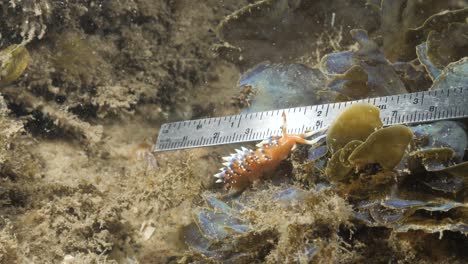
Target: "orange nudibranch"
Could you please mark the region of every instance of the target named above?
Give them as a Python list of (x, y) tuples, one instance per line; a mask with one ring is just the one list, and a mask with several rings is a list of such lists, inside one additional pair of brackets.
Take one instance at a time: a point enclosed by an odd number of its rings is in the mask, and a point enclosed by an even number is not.
[(303, 134), (288, 134), (286, 127), (286, 116), (283, 111), (283, 121), (282, 136), (273, 136), (264, 140), (255, 146), (259, 148), (255, 150), (242, 147), (242, 151), (237, 149), (235, 153), (223, 158), (226, 162), (222, 164), (226, 167), (220, 168), (221, 172), (214, 175), (218, 179), (216, 183), (224, 183), (227, 189), (233, 188), (238, 190), (243, 189), (248, 186), (254, 181), (259, 179), (264, 175), (273, 171), (277, 168), (281, 161), (285, 160), (294, 148), (296, 144), (302, 144), (313, 145), (319, 142), (326, 135), (322, 135), (312, 140), (307, 140), (307, 138), (322, 131), (323, 130), (314, 131)]

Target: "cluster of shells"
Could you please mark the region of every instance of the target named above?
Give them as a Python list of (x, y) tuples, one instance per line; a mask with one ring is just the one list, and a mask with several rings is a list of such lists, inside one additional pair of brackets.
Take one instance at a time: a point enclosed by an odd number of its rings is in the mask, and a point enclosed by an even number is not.
[[(342, 113), (328, 130), (325, 144), (293, 153), (293, 177), (278, 183), (266, 182), (263, 186), (248, 190), (236, 198), (222, 198), (210, 193), (205, 195), (205, 204), (194, 211), (194, 222), (183, 231), (187, 246), (202, 259), (220, 259), (238, 262), (261, 258), (278, 261), (309, 261), (315, 258), (333, 259), (330, 254), (340, 248), (330, 249), (337, 240), (338, 229), (350, 221), (365, 228), (384, 227), (395, 233), (421, 232), (425, 234), (438, 234), (442, 239), (444, 232), (468, 235), (468, 160), (468, 141), (466, 120), (437, 122), (412, 126), (399, 125), (383, 127), (378, 108), (365, 104), (351, 105)], [(219, 55), (246, 69), (239, 82), (241, 88), (250, 92), (241, 99), (247, 103), (243, 111), (250, 112), (342, 101), (446, 88), (468, 88), (468, 10), (466, 1), (330, 1), (306, 1), (264, 0), (249, 5), (227, 17), (217, 28), (218, 37), (224, 42), (214, 48)], [(325, 224), (307, 210), (322, 210), (320, 196), (329, 197), (329, 201), (343, 198), (343, 211), (349, 213), (349, 219), (334, 212), (327, 212), (338, 220)], [(336, 32), (343, 44), (329, 48), (328, 53), (322, 55), (323, 36), (327, 32)], [(291, 230), (300, 230), (295, 239), (283, 233), (284, 226), (261, 218), (273, 212), (281, 216), (290, 234), (295, 234)], [(335, 232), (316, 234), (325, 226)], [(316, 63), (312, 63), (311, 54), (318, 55)], [(329, 33), (328, 44), (336, 44)], [(286, 203), (286, 207), (275, 206)]]

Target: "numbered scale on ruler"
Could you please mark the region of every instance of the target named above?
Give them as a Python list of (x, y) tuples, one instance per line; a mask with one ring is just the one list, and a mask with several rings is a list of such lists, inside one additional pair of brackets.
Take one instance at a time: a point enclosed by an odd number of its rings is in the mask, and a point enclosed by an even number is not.
[(163, 124), (153, 151), (162, 151), (189, 148), (262, 140), (268, 137), (281, 134), (282, 118), (282, 112), (286, 113), (288, 125), (288, 133), (300, 133), (329, 126), (333, 122), (343, 109), (352, 104), (359, 103), (366, 103), (374, 105), (382, 110), (380, 115), (384, 125), (407, 124), (426, 122), (439, 120), (464, 118), (468, 116), (468, 87), (445, 89), (389, 96), (337, 103), (284, 109), (237, 115), (176, 122)]

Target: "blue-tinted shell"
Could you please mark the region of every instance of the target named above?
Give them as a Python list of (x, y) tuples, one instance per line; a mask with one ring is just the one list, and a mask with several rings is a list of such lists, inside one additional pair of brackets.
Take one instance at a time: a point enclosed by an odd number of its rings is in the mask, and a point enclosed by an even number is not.
[(219, 212), (230, 215), (233, 214), (237, 213), (237, 211), (233, 209), (226, 203), (222, 201), (215, 197), (216, 196), (212, 194), (208, 194), (203, 196), (208, 205), (216, 211)]
[(382, 205), (387, 208), (394, 209), (403, 209), (412, 208), (425, 205), (426, 203), (421, 201), (413, 200), (393, 199), (389, 199), (381, 202)]
[(314, 162), (324, 157), (328, 152), (328, 148), (325, 144), (324, 146), (314, 147), (309, 148), (308, 153), (308, 160), (310, 161), (314, 161)]
[(263, 63), (256, 66), (242, 75), (239, 82), (239, 86), (249, 86), (253, 87), (255, 92), (250, 99), (250, 106), (243, 112), (253, 112), (310, 105), (319, 103), (316, 93), (319, 89), (325, 88), (325, 76), (317, 69), (313, 69), (301, 64), (281, 64)]
[(200, 230), (206, 238), (219, 241), (224, 239), (228, 236), (240, 233), (246, 233), (249, 229), (248, 225), (242, 220), (227, 214), (221, 213), (217, 213), (213, 211), (206, 209), (198, 209), (195, 213), (195, 220)]
[(446, 212), (452, 209), (462, 207), (463, 207), (467, 206), (461, 203), (457, 202), (440, 203), (432, 202), (433, 203), (428, 203), (428, 204), (417, 209), (433, 212)]
[[(229, 242), (235, 243), (235, 238), (239, 236), (245, 235), (251, 230), (249, 222), (235, 216), (239, 213), (226, 203), (217, 198), (212, 194), (204, 194), (205, 201), (208, 205), (208, 208), (203, 207), (195, 209), (193, 213), (194, 222), (184, 228), (182, 232), (186, 243), (189, 248), (208, 257), (218, 259), (237, 258), (243, 254), (232, 254), (233, 245)], [(229, 243), (222, 243), (220, 247), (218, 243), (228, 241)]]
[[(186, 244), (190, 249), (203, 255), (209, 258), (226, 261), (227, 260), (247, 259), (249, 260), (256, 255), (257, 249), (263, 247), (263, 243), (270, 243), (267, 241), (272, 239), (278, 234), (269, 230), (262, 231), (254, 230), (251, 222), (243, 217), (238, 208), (258, 209), (259, 205), (251, 200), (256, 196), (248, 195), (237, 197), (228, 197), (222, 200), (218, 198), (214, 194), (204, 193), (203, 197), (208, 207), (198, 207), (193, 210), (193, 222), (181, 230)], [(305, 201), (310, 193), (297, 187), (287, 187), (271, 194), (268, 202), (281, 204), (290, 209), (291, 205), (298, 204)], [(314, 256), (318, 249), (312, 245), (306, 245), (303, 250), (298, 249), (303, 256), (308, 258)], [(245, 243), (254, 243), (250, 246), (246, 246)], [(239, 250), (239, 244), (245, 249)]]
[(436, 79), (442, 72), (442, 70), (438, 68), (431, 62), (430, 61), (427, 56), (427, 43), (425, 42), (415, 47), (418, 58), (421, 63), (425, 68), (432, 80)]
[[(357, 206), (353, 214), (355, 218), (365, 223), (370, 226), (386, 226), (398, 232), (405, 232), (409, 230), (420, 230), (431, 233), (435, 232), (448, 230), (458, 232), (466, 233), (464, 227), (468, 225), (463, 222), (463, 216), (460, 223), (450, 224), (446, 223), (452, 221), (450, 215), (442, 216), (452, 210), (460, 209), (464, 211), (468, 205), (458, 202), (446, 200), (433, 201), (408, 200), (397, 198), (392, 198), (379, 201), (364, 202)], [(419, 215), (415, 216), (417, 211), (426, 211), (428, 216)], [(438, 212), (437, 218), (432, 218), (433, 212)]]
[(422, 183), (434, 190), (443, 192), (448, 193), (456, 193), (460, 191), (463, 187), (465, 183), (463, 179), (447, 173), (435, 173), (437, 174), (432, 174), (428, 175), (429, 179), (424, 179), (423, 178)]
[(301, 253), (302, 253), (302, 256), (305, 261), (310, 261), (316, 255), (319, 250), (319, 248), (315, 247), (316, 246), (310, 244), (306, 244), (304, 247), (304, 248)]
[(468, 87), (468, 56), (456, 62), (450, 63), (435, 80), (430, 90), (442, 89), (453, 88), (463, 88)]
[[(416, 139), (412, 151), (426, 150), (448, 148), (454, 150), (454, 155), (452, 158), (452, 163), (457, 163), (462, 161), (464, 156), (465, 150), (468, 146), (468, 137), (463, 124), (455, 121), (439, 121), (433, 123), (420, 125), (411, 127)], [(422, 163), (427, 171), (435, 171), (442, 170), (448, 166), (445, 162), (433, 159), (429, 160), (424, 160), (423, 158)]]
[(326, 156), (328, 152), (328, 148), (326, 144), (325, 145), (326, 137), (324, 137), (316, 144), (318, 145), (311, 146), (308, 150), (308, 161), (310, 161), (314, 162), (314, 167), (320, 170), (324, 170), (327, 162), (327, 158)]
[(285, 205), (290, 205), (299, 202), (303, 201), (307, 196), (307, 192), (303, 190), (296, 188), (292, 187), (277, 193), (272, 196), (273, 201), (277, 201)]
[(322, 58), (320, 68), (324, 74), (331, 75), (342, 74), (349, 70), (352, 66), (357, 64), (353, 58), (354, 52), (352, 51), (346, 51), (344, 52), (331, 53), (326, 55)]
[[(331, 90), (348, 96), (358, 94), (360, 98), (375, 96), (393, 95), (406, 93), (407, 91), (403, 83), (400, 79), (391, 65), (387, 61), (376, 43), (369, 38), (366, 31), (362, 30), (351, 30), (351, 34), (359, 45), (358, 51), (350, 51), (335, 53), (331, 53), (326, 55), (321, 59), (320, 68), (323, 72), (331, 77), (335, 74), (336, 79), (331, 82), (329, 86)], [(367, 76), (367, 80), (360, 80), (360, 85), (356, 86), (352, 82), (356, 80), (350, 80), (345, 76), (347, 72), (353, 68), (353, 66), (358, 66)], [(365, 84), (367, 91), (361, 91), (355, 92), (356, 87), (362, 90)], [(350, 99), (360, 99), (352, 97)]]

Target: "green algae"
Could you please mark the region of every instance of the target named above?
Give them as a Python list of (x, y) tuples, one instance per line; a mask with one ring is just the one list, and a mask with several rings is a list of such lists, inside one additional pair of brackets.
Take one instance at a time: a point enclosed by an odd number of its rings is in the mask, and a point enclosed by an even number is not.
[(379, 116), (380, 112), (379, 108), (366, 104), (354, 104), (345, 109), (330, 127), (327, 133), (327, 145), (330, 151), (333, 153), (345, 146), (349, 141), (358, 140), (365, 141), (369, 135), (377, 129), (381, 128), (383, 124)]
[(351, 166), (348, 166), (339, 160), (344, 149), (340, 149), (334, 153), (331, 157), (327, 164), (327, 166), (325, 170), (325, 175), (331, 179), (331, 180), (336, 181), (344, 180), (347, 175), (351, 172), (352, 168)]
[(385, 169), (393, 169), (401, 160), (413, 136), (412, 132), (408, 127), (401, 125), (395, 125), (378, 130), (371, 134), (364, 143), (357, 147), (349, 157), (348, 159), (350, 163), (356, 166), (362, 166), (369, 164), (377, 163)]
[(0, 87), (5, 86), (13, 82), (19, 78), (28, 66), (31, 60), (28, 50), (22, 45), (13, 44), (6, 48), (0, 51)]
[(363, 145), (363, 141), (359, 140), (354, 140), (349, 142), (340, 150), (342, 150), (340, 155), (339, 158), (340, 162), (345, 166), (350, 166), (351, 168), (352, 164), (349, 161), (349, 157), (362, 143)]

